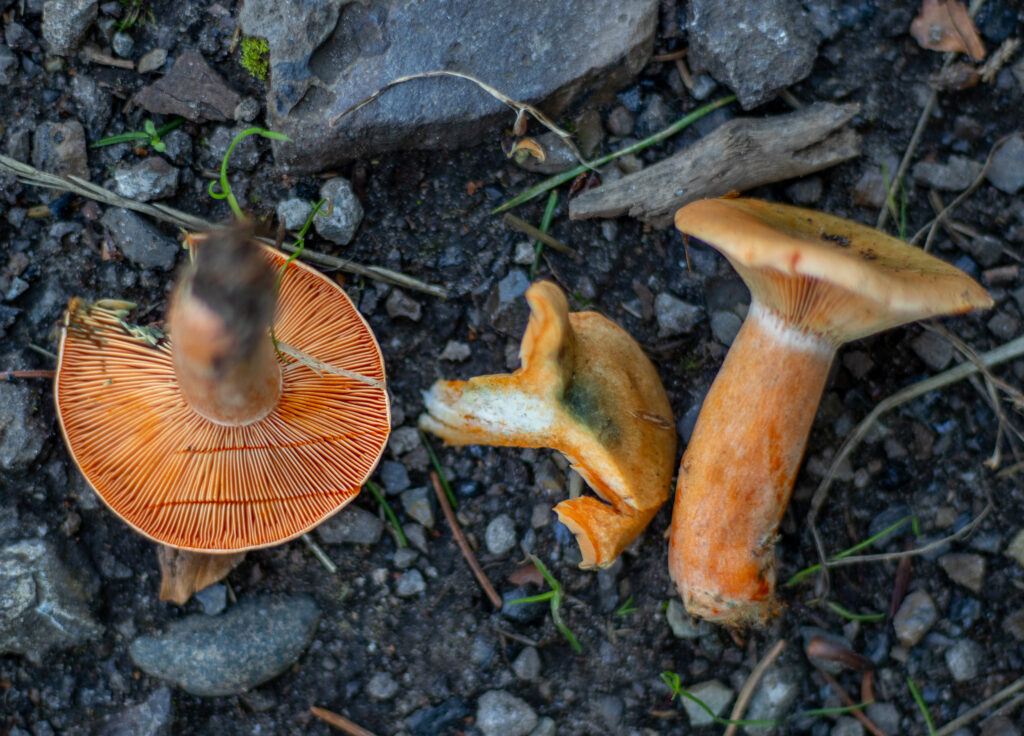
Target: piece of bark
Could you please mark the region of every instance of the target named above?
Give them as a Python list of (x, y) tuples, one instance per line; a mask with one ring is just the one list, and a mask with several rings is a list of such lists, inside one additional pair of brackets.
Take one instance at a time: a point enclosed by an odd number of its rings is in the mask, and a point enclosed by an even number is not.
[(186, 551), (173, 548), (162, 544), (158, 544), (158, 559), (162, 577), (159, 599), (163, 601), (170, 601), (183, 606), (193, 594), (222, 579), (245, 558), (245, 553), (211, 554)]
[(860, 135), (845, 126), (860, 109), (859, 104), (818, 103), (789, 114), (767, 118), (740, 118), (729, 121), (687, 148), (645, 169), (581, 194), (570, 201), (570, 218), (613, 217), (628, 214), (661, 229), (669, 226), (676, 210), (689, 202), (809, 174), (860, 155)]
[(152, 113), (178, 115), (196, 122), (230, 120), (234, 118), (234, 111), (241, 99), (209, 65), (198, 51), (189, 50), (182, 53), (176, 60), (170, 71), (163, 77), (139, 91), (133, 98), (134, 103)]

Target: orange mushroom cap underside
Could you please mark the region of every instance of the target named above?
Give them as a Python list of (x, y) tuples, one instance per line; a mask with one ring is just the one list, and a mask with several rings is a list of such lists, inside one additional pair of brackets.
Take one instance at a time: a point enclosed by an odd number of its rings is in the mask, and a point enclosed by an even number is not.
[[(274, 324), (276, 339), (330, 365), (380, 381), (377, 388), (348, 376), (316, 371), (301, 361), (282, 360), (283, 388), (279, 405), (263, 418), (246, 426), (226, 427), (203, 418), (190, 408), (178, 388), (168, 339), (153, 345), (128, 326), (117, 311), (73, 299), (66, 315), (55, 387), (57, 412), (69, 450), (97, 494), (120, 517), (144, 536), (179, 549), (206, 552), (234, 552), (278, 544), (308, 531), (351, 501), (378, 463), (390, 430), (390, 410), (382, 354), (367, 324), (338, 285), (303, 263), (290, 263), (281, 282)], [(270, 265), (279, 270), (287, 259), (283, 253), (265, 247)]]

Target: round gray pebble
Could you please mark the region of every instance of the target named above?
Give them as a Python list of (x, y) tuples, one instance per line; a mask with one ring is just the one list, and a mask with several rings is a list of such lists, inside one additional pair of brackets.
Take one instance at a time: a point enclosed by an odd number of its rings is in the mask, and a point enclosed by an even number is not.
[(489, 553), (498, 556), (502, 556), (508, 553), (515, 547), (517, 539), (515, 526), (513, 520), (506, 514), (501, 514), (490, 521), (486, 528), (485, 535), (485, 543)]

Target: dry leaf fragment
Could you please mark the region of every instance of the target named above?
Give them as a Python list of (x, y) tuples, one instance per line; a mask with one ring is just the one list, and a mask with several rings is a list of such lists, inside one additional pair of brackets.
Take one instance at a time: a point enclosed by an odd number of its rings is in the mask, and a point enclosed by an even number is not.
[(921, 12), (911, 24), (910, 32), (923, 48), (936, 51), (965, 53), (977, 61), (985, 57), (985, 49), (972, 19), (963, 3), (952, 0), (923, 0)]

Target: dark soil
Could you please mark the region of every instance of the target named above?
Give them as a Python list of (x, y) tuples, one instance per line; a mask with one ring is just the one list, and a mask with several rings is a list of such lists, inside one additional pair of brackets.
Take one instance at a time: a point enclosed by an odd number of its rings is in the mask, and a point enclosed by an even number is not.
[[(718, 628), (696, 639), (677, 639), (665, 621), (666, 602), (676, 595), (665, 566), (668, 506), (605, 580), (577, 568), (575, 544), (555, 523), (532, 529), (531, 508), (564, 499), (534, 481), (551, 453), (485, 448), (438, 449), (459, 496), (463, 528), (480, 543), (483, 565), (499, 591), (507, 591), (520, 554), (490, 560), (482, 544), (487, 521), (504, 512), (571, 595), (562, 615), (584, 648), (576, 655), (546, 615), (521, 623), (494, 611), (464, 563), (441, 517), (416, 565), (428, 579), (425, 593), (406, 600), (393, 595), (395, 541), (387, 534), (373, 547), (327, 546), (340, 571), (331, 576), (300, 542), (251, 553), (227, 580), (238, 599), (259, 592), (311, 594), (323, 612), (312, 647), (286, 673), (245, 696), (205, 699), (173, 691), (174, 734), (330, 733), (308, 710), (312, 704), (341, 712), (379, 735), (412, 731), (405, 718), (426, 707), (443, 707), (457, 716), (438, 733), (480, 733), (473, 724), (477, 698), (488, 689), (507, 689), (556, 722), (559, 734), (688, 734), (689, 722), (660, 680), (662, 671), (676, 671), (685, 685), (716, 678), (738, 691), (758, 659), (781, 637), (789, 641), (781, 660), (800, 691), (794, 710), (840, 705), (835, 694), (803, 654), (802, 628), (815, 625), (841, 635), (876, 664), (875, 698), (895, 705), (901, 716), (898, 734), (925, 734), (924, 721), (905, 684), (913, 676), (937, 724), (944, 724), (1024, 673), (1022, 645), (1002, 624), (1021, 607), (1022, 568), (1002, 552), (1024, 523), (1020, 474), (1001, 475), (983, 464), (996, 447), (998, 421), (980, 383), (965, 381), (909, 403), (883, 418), (887, 436), (871, 436), (849, 459), (861, 482), (837, 481), (818, 523), (829, 552), (836, 553), (868, 537), (871, 522), (882, 514), (917, 517), (922, 538), (899, 534), (874, 551), (894, 551), (940, 538), (995, 504), (975, 534), (946, 551), (980, 553), (988, 566), (978, 594), (950, 580), (933, 555), (913, 558), (909, 589), (929, 592), (940, 616), (926, 639), (908, 652), (899, 649), (890, 621), (850, 624), (816, 600), (812, 583), (782, 590), (784, 611), (766, 630), (734, 633)], [(434, 380), (504, 371), (521, 333), (494, 330), (485, 303), (509, 267), (515, 243), (523, 239), (489, 211), (538, 179), (505, 159), (496, 130), (492, 141), (451, 153), (420, 152), (385, 155), (335, 172), (355, 180), (366, 214), (354, 243), (343, 250), (312, 237), (309, 247), (397, 270), (452, 289), (448, 301), (409, 292), (424, 308), (420, 322), (387, 316), (384, 287), (344, 274), (344, 284), (357, 299), (376, 289), (381, 297), (366, 315), (383, 346), (398, 421), (414, 427), (423, 392)], [(92, 610), (105, 629), (101, 638), (71, 650), (51, 651), (39, 665), (17, 656), (0, 656), (0, 733), (88, 733), (92, 723), (145, 699), (163, 684), (135, 670), (127, 651), (131, 638), (201, 609), (195, 601), (182, 608), (159, 602), (155, 549), (97, 503), (69, 459), (50, 407), (48, 382), (34, 383), (51, 432), (44, 449), (30, 469), (0, 480), (0, 505), (15, 508), (26, 536), (46, 536), (80, 567), (96, 570), (101, 585)], [(537, 276), (555, 278), (573, 297), (573, 308), (595, 308), (626, 327), (649, 352), (665, 382), (677, 420), (701, 400), (726, 351), (712, 339), (707, 318), (682, 338), (659, 339), (656, 321), (642, 310), (650, 295), (666, 291), (701, 306), (735, 277), (725, 260), (691, 243), (695, 274), (687, 274), (683, 242), (676, 231), (650, 231), (628, 217), (615, 221), (611, 239), (598, 221), (569, 222), (563, 194), (551, 232), (580, 251), (578, 262), (547, 249)], [(864, 157), (815, 175), (822, 188), (810, 206), (873, 224), (878, 210), (854, 205), (852, 187), (867, 169), (902, 154), (921, 111), (920, 98), (943, 56), (920, 49), (907, 33), (915, 5), (866, 2), (844, 8), (845, 27), (822, 45), (812, 76), (791, 89), (799, 100), (856, 100), (864, 106), (854, 125), (864, 136)], [(55, 350), (55, 326), (68, 297), (118, 297), (139, 303), (144, 321), (161, 315), (171, 275), (145, 270), (122, 258), (103, 259), (97, 206), (74, 197), (58, 216), (26, 220), (17, 227), (0, 216), (0, 253), (28, 255), (27, 290), (9, 304), (23, 310), (4, 337), (2, 369), (54, 367), (29, 345)], [(924, 328), (910, 325), (845, 347), (836, 362), (777, 548), (781, 581), (818, 559), (803, 520), (821, 472), (852, 428), (884, 397), (933, 373), (910, 345)], [(915, 159), (945, 161), (955, 153), (983, 162), (994, 141), (1022, 125), (1024, 86), (1004, 69), (995, 82), (941, 95)], [(122, 104), (143, 82), (138, 75), (72, 59), (58, 72), (21, 73), (0, 95), (0, 130), (81, 115), (68, 96), (71, 75), (89, 75), (114, 94), (114, 113), (103, 134), (140, 129), (147, 113)], [(217, 25), (194, 3), (154, 3), (155, 21), (131, 29), (138, 50), (174, 41), (178, 48), (198, 47), (237, 91), (261, 100), (263, 89), (226, 51), (232, 18)], [(952, 216), (972, 229), (1004, 239), (996, 267), (1020, 264), (1022, 202), (984, 183)], [(889, 612), (897, 563), (884, 561), (834, 570), (828, 599), (853, 612)], [(276, 173), (268, 145), (259, 140), (263, 156), (257, 172), (233, 174), (233, 186), (258, 218), (290, 192), (315, 199), (320, 178), (289, 179)], [(672, 92), (673, 64), (652, 62), (623, 98), (640, 107), (661, 94), (676, 117), (701, 104)], [(211, 163), (197, 153), (191, 179), (169, 204), (214, 220), (228, 220), (228, 208), (204, 193)], [(977, 678), (955, 683), (944, 658), (949, 646), (967, 637), (985, 650)], [(980, 353), (1005, 341), (986, 328), (992, 314), (975, 314), (942, 322)], [(1024, 30), (1013, 3), (988, 0), (985, 19), (1003, 14), (1009, 21), (981, 23), (989, 49)], [(15, 50), (23, 65), (43, 65), (38, 14), (21, 15), (21, 3), (0, 4), (35, 40)], [(53, 194), (5, 180), (0, 213), (51, 201)], [(541, 650), (541, 681), (518, 681), (509, 666), (530, 639)], [(112, 164), (137, 157), (128, 146), (89, 151), (91, 179), (103, 183)], [(933, 216), (926, 189), (907, 185), (909, 235)], [(683, 14), (666, 1), (658, 52), (684, 47), (687, 39), (672, 29)], [(395, 699), (379, 703), (364, 692), (365, 684), (375, 673), (388, 672), (401, 686)], [(938, 256), (980, 274), (982, 269), (942, 231), (933, 246)], [(1024, 281), (989, 285), (998, 312), (1021, 318), (1012, 294)], [(779, 732), (827, 734), (833, 717), (791, 719)], [(417, 450), (402, 457), (415, 487), (429, 484), (426, 455)], [(438, 360), (449, 338), (469, 343), (473, 356), (461, 365)], [(645, 151), (640, 158), (651, 164), (699, 135), (692, 132)], [(747, 194), (792, 202), (792, 181)], [(993, 371), (1016, 387), (1024, 374), (1024, 360)], [(531, 223), (540, 221), (543, 197), (516, 211)], [(861, 675), (845, 670), (838, 680), (858, 699)], [(215, 127), (185, 124), (197, 148)], [(779, 114), (791, 109), (777, 101), (748, 114)], [(873, 364), (859, 379), (844, 356)], [(131, 568), (128, 577), (111, 572), (110, 556)], [(615, 702), (623, 704), (621, 726), (608, 725)], [(1002, 470), (1018, 460), (1005, 439)], [(377, 513), (377, 505), (366, 492), (354, 503)], [(714, 120), (742, 113), (733, 106)], [(597, 108), (605, 120), (614, 103)]]

